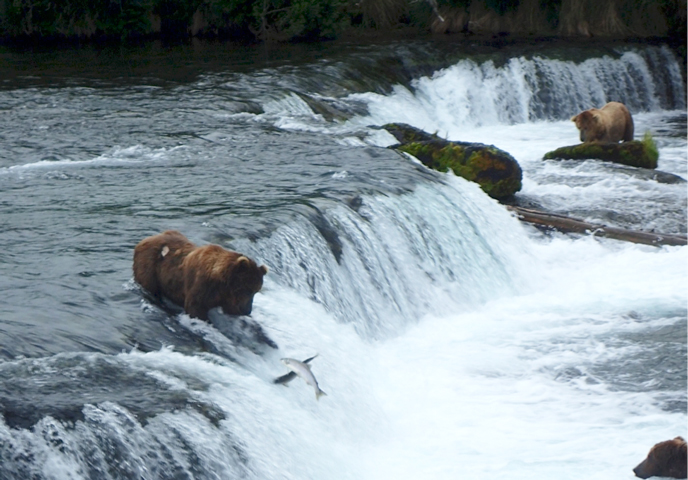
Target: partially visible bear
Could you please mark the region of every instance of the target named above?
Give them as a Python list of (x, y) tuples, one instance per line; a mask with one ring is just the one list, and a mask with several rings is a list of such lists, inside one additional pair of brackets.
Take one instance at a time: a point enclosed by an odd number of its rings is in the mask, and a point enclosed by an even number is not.
[(617, 143), (620, 141), (629, 141), (633, 140), (634, 132), (634, 125), (632, 117), (626, 106), (618, 102), (609, 102), (600, 109), (593, 108), (582, 112), (575, 116), (571, 119), (580, 131), (580, 141), (586, 143)]
[(145, 238), (135, 247), (133, 268), (135, 281), (156, 298), (161, 301), (163, 296), (182, 307), (192, 317), (208, 321), (208, 311), (215, 307), (222, 307), (223, 313), (231, 315), (247, 315), (251, 313), (254, 295), (262, 288), (263, 277), (268, 271), (266, 266), (258, 266), (254, 261), (239, 253), (226, 250), (218, 245), (208, 245), (197, 247), (178, 231), (169, 230), (160, 234)]
[(652, 447), (646, 459), (633, 469), (636, 476), (644, 479), (655, 476), (660, 477), (667, 477), (683, 479), (687, 478), (687, 445), (685, 440), (681, 437), (677, 437), (672, 440), (661, 442)]

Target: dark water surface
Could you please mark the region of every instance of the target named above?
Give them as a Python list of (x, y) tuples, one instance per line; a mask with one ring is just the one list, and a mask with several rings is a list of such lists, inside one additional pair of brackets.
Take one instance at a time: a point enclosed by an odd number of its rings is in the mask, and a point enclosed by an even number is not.
[[(88, 47), (41, 51), (0, 50), (0, 405), (6, 422), (0, 429), (0, 474), (12, 478), (284, 478), (311, 478), (335, 471), (329, 461), (295, 462), (301, 440), (336, 453), (343, 432), (336, 427), (377, 412), (345, 369), (395, 346), (424, 315), (478, 311), (499, 297), (517, 298), (525, 284), (519, 276), (545, 277), (548, 272), (520, 266), (520, 254), (543, 245), (570, 250), (562, 259), (580, 255), (594, 267), (606, 261), (623, 276), (625, 261), (661, 265), (679, 286), (686, 278), (663, 258), (683, 258), (680, 247), (655, 249), (524, 231), (482, 192), (387, 149), (382, 122), (424, 117), (427, 108), (430, 125), (483, 141), (481, 135), (513, 153), (525, 169), (522, 200), (617, 226), (686, 234), (686, 134), (685, 91), (669, 48), (636, 44), (538, 44), (502, 45), (423, 40), (370, 45), (340, 43), (271, 47), (193, 41), (187, 45), (148, 44), (129, 47)], [(538, 298), (523, 300), (544, 326), (562, 321), (541, 337), (526, 323), (503, 352), (523, 348), (513, 363), (533, 357), (529, 372), (560, 384), (606, 389), (600, 419), (630, 402), (629, 410), (672, 421), (686, 409), (686, 303), (669, 289), (617, 307), (604, 291), (593, 292), (582, 307), (562, 294), (561, 304), (544, 314)], [(252, 320), (218, 316), (211, 327), (149, 304), (132, 280), (133, 247), (143, 238), (166, 229), (179, 229), (196, 243), (213, 242), (248, 253), (272, 269)], [(636, 137), (651, 128), (661, 151), (660, 167), (679, 183), (661, 183), (649, 172), (594, 163), (549, 163), (540, 161), (548, 146), (571, 142), (570, 115), (603, 95), (628, 103), (636, 116)], [(255, 342), (253, 326), (262, 320), (291, 347), (331, 342), (320, 365), (341, 388), (331, 396), (347, 403), (326, 420), (306, 409), (296, 415), (280, 402), (297, 389), (264, 392), (283, 352)], [(484, 112), (482, 118), (446, 117), (444, 108), (467, 91), (467, 111)], [(331, 421), (338, 440), (293, 433), (300, 428), (314, 431)], [(260, 422), (271, 415), (289, 417), (282, 428)], [(44, 473), (52, 460), (65, 467), (52, 477)], [(662, 284), (663, 270), (648, 272), (650, 282)], [(439, 356), (439, 366), (450, 368), (461, 362)], [(574, 92), (574, 84), (592, 83), (590, 92)], [(342, 345), (339, 369), (328, 363)], [(477, 325), (493, 323), (488, 307)], [(496, 121), (489, 115), (493, 106), (505, 114)], [(576, 266), (560, 276), (581, 277)], [(305, 335), (294, 333), (317, 317)], [(354, 471), (329, 478), (358, 478)], [(433, 337), (440, 353), (442, 336)], [(624, 279), (600, 281), (602, 287)], [(515, 312), (524, 305), (513, 299)]]
[[(279, 130), (268, 124), (231, 117), (238, 113), (261, 113), (264, 101), (284, 94), (294, 76), (260, 66), (267, 64), (290, 70), (302, 63), (324, 55), (328, 50), (317, 47), (272, 49), (196, 44), (166, 48), (158, 46), (120, 50), (87, 48), (38, 53), (4, 53), (0, 76), (5, 89), (0, 102), (0, 161), (2, 189), (1, 216), (6, 224), (2, 264), (8, 269), (1, 280), (5, 298), (2, 315), (10, 328), (3, 329), (2, 350), (6, 357), (48, 355), (64, 351), (116, 352), (136, 345), (157, 348), (169, 339), (169, 331), (157, 322), (141, 323), (137, 295), (122, 292), (122, 284), (130, 277), (132, 248), (144, 236), (169, 228), (181, 228), (195, 241), (264, 236), (296, 213), (317, 213), (318, 203), (333, 198), (344, 201), (364, 192), (407, 192), (418, 179), (433, 175), (400, 160), (394, 152), (372, 148), (365, 149), (342, 146), (321, 135)], [(345, 168), (348, 174), (345, 180), (331, 177)]]
[[(316, 216), (331, 202), (354, 202), (361, 193), (399, 194), (413, 190), (415, 183), (438, 177), (385, 149), (342, 145), (342, 135), (278, 127), (294, 113), (273, 105), (293, 96), (335, 125), (354, 115), (367, 114), (366, 105), (348, 95), (365, 92), (390, 93), (394, 84), (413, 87), (411, 81), (466, 58), (478, 62), (488, 60), (498, 66), (519, 55), (538, 59), (543, 45), (525, 44), (503, 47), (478, 43), (457, 45), (450, 42), (393, 43), (377, 46), (346, 44), (244, 47), (231, 44), (194, 41), (190, 44), (166, 46), (155, 42), (143, 46), (70, 48), (52, 51), (0, 52), (0, 186), (0, 213), (3, 223), (0, 283), (4, 294), (0, 348), (5, 357), (50, 355), (64, 351), (116, 352), (136, 345), (157, 348), (172, 338), (163, 323), (140, 320), (139, 296), (121, 288), (129, 278), (132, 246), (144, 236), (169, 228), (181, 229), (197, 242), (263, 238), (296, 215)], [(557, 43), (546, 47), (551, 62), (580, 61), (597, 56), (617, 56), (633, 46), (594, 44), (583, 49), (574, 44)], [(669, 81), (658, 101), (665, 104), (677, 101)], [(559, 93), (541, 89), (542, 105), (549, 105)], [(685, 134), (685, 115), (667, 125)], [(677, 215), (685, 216), (685, 204)]]

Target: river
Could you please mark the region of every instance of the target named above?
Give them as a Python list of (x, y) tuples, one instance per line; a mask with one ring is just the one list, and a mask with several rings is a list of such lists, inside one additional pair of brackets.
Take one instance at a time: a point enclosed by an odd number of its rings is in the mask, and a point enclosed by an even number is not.
[[(0, 50), (0, 386), (0, 479), (520, 479), (537, 480), (634, 478), (632, 470), (654, 443), (688, 433), (686, 363), (688, 300), (688, 247), (653, 247), (588, 236), (543, 232), (522, 223), (477, 186), (453, 175), (434, 172), (388, 148), (395, 141), (380, 125), (402, 121), (450, 139), (492, 144), (514, 155), (525, 172), (518, 203), (617, 227), (685, 235), (688, 167), (685, 91), (674, 52), (662, 45), (534, 43), (500, 45), (420, 39), (415, 41), (242, 47), (212, 41), (180, 45), (92, 46), (30, 51)], [(149, 303), (131, 277), (133, 249), (140, 239), (167, 229), (178, 229), (196, 243), (217, 243), (244, 253), (271, 268), (250, 317), (230, 318), (215, 311), (209, 324)], [(544, 152), (579, 142), (571, 115), (612, 100), (624, 102), (634, 115), (636, 139), (649, 130), (659, 146), (661, 179), (649, 171), (594, 161), (543, 161)], [(303, 359), (317, 354), (311, 367), (326, 395), (317, 402), (312, 388), (298, 378), (285, 387), (271, 382), (286, 371), (280, 357)]]

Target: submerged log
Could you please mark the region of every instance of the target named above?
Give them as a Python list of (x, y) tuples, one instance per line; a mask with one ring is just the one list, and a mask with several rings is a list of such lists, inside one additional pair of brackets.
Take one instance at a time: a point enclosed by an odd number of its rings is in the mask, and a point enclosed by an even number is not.
[(519, 164), (510, 154), (491, 145), (476, 143), (449, 141), (406, 124), (388, 124), (381, 127), (393, 135), (400, 143), (389, 147), (412, 155), (428, 167), (445, 173), (450, 169), (457, 175), (479, 184), (484, 192), (493, 198), (502, 199), (509, 197), (521, 189), (522, 183), (522, 171)]
[(519, 220), (565, 233), (589, 233), (595, 236), (610, 238), (635, 243), (658, 246), (667, 245), (687, 245), (687, 240), (686, 236), (671, 234), (661, 234), (631, 230), (590, 223), (583, 220), (546, 212), (513, 206), (507, 206), (508, 209), (516, 214)]
[(549, 152), (544, 155), (544, 159), (571, 159), (575, 160), (596, 159), (612, 162), (635, 167), (639, 167), (653, 169), (657, 167), (658, 159), (658, 152), (656, 146), (653, 141), (639, 141), (635, 140), (621, 143), (586, 143), (570, 146), (562, 147), (553, 151)]

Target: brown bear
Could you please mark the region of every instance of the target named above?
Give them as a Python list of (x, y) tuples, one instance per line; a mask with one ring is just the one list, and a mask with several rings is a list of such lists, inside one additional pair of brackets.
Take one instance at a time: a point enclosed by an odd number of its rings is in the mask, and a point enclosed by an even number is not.
[(636, 476), (644, 479), (655, 476), (660, 477), (667, 477), (683, 479), (687, 478), (687, 445), (685, 440), (681, 436), (674, 439), (658, 443), (652, 447), (646, 459), (633, 469)]
[(593, 108), (582, 112), (575, 116), (571, 119), (580, 131), (580, 141), (586, 143), (617, 143), (620, 141), (629, 141), (633, 140), (634, 130), (634, 125), (632, 117), (626, 106), (618, 102), (609, 102), (600, 109)]
[(251, 313), (254, 295), (262, 288), (263, 277), (268, 271), (266, 266), (258, 266), (254, 261), (239, 253), (227, 250), (217, 245), (196, 246), (178, 231), (169, 230), (160, 234), (145, 238), (135, 247), (133, 268), (135, 281), (159, 301), (164, 297), (181, 306), (192, 317), (208, 321), (208, 311), (215, 307), (222, 307), (223, 313), (231, 315), (247, 315)]

